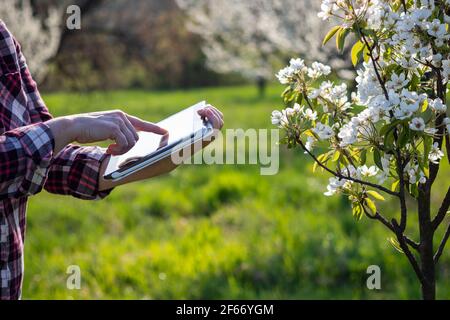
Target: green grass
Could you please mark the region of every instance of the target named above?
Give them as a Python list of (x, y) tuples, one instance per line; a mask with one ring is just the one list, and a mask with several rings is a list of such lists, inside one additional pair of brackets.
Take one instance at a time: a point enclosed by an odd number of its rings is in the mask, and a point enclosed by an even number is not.
[[(138, 299), (208, 298), (345, 299), (420, 298), (419, 287), (405, 257), (393, 249), (386, 239), (391, 235), (380, 225), (364, 219), (356, 223), (344, 198), (323, 196), (327, 175), (319, 173), (313, 174), (311, 164), (302, 153), (283, 150), (280, 173), (274, 176), (260, 176), (258, 166), (183, 166), (167, 176), (118, 188), (104, 201), (88, 202), (42, 193), (31, 199), (29, 207), (26, 252), (26, 272), (23, 295), (25, 299), (115, 298)], [(155, 121), (204, 98), (224, 110), (227, 128), (270, 128), (270, 111), (280, 105), (280, 87), (270, 87), (267, 99), (258, 99), (254, 87), (242, 87), (170, 92), (125, 91), (79, 95), (73, 94), (52, 94), (44, 97), (54, 116), (115, 108)], [(438, 298), (450, 298), (450, 256), (447, 249), (439, 267)], [(366, 288), (366, 270), (369, 265), (380, 265), (382, 272), (382, 290), (372, 292)], [(66, 287), (68, 265), (79, 265), (82, 273), (81, 290), (70, 291)], [(388, 215), (396, 215), (397, 208), (387, 203)], [(441, 191), (449, 183), (443, 178), (438, 183)], [(434, 199), (435, 205), (442, 196), (438, 191)]]

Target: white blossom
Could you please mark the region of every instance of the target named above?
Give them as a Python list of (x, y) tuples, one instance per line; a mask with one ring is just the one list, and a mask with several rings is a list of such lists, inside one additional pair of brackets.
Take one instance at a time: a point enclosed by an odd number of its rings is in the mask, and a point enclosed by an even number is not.
[(364, 165), (363, 166), (359, 168), (360, 172), (362, 177), (372, 177), (376, 175), (377, 175), (378, 171), (379, 170), (375, 167), (377, 166), (366, 167), (368, 166)]
[(434, 111), (438, 113), (445, 113), (447, 109), (447, 107), (440, 98), (437, 98), (437, 99), (429, 101), (429, 107)]
[[(307, 151), (312, 152), (315, 145), (317, 141), (313, 137), (309, 136), (308, 135), (305, 145), (306, 150), (309, 150)], [(307, 153), (306, 151), (303, 153)]]
[(446, 117), (445, 119), (444, 117), (443, 123), (446, 127), (447, 131), (447, 134), (450, 134), (450, 118)]
[(314, 62), (311, 68), (308, 68), (308, 76), (311, 78), (316, 79), (324, 75), (329, 75), (331, 72), (331, 67), (318, 62)]
[(424, 24), (426, 31), (427, 29), (428, 34), (439, 39), (440, 38), (442, 38), (446, 36), (447, 32), (445, 24), (442, 24), (440, 20), (436, 19), (435, 19), (431, 22), (427, 22)]
[(421, 118), (413, 118), (411, 121), (409, 126), (411, 130), (418, 131), (424, 131), (425, 127), (425, 123), (423, 119)]
[(392, 77), (391, 75), (391, 80), (386, 83), (386, 86), (388, 89), (399, 90), (405, 87), (409, 82), (409, 81), (404, 73), (398, 75), (395, 73), (393, 73)]
[(333, 132), (332, 128), (319, 122), (313, 130), (314, 133), (318, 136), (320, 140), (326, 140), (332, 137), (333, 136)]
[(312, 110), (313, 109), (306, 108), (308, 109), (303, 110), (303, 114), (304, 118), (310, 121), (316, 121), (317, 119), (317, 112)]
[(438, 143), (434, 143), (430, 152), (428, 156), (428, 159), (433, 163), (438, 164), (441, 158), (442, 159), (444, 157), (444, 153), (440, 150)]
[(324, 193), (324, 195), (329, 196), (335, 195), (337, 193), (345, 189), (350, 187), (351, 183), (348, 180), (335, 178), (334, 177), (329, 179), (329, 183), (327, 187), (327, 192)]
[(281, 123), (283, 116), (282, 112), (278, 111), (279, 110), (274, 110), (272, 113), (271, 117), (271, 121), (273, 125), (279, 126)]

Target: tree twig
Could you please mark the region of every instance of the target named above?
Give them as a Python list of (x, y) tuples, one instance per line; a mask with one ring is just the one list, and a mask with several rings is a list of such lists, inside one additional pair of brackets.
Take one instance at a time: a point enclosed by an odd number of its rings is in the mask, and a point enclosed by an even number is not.
[[(369, 214), (365, 206), (363, 206), (366, 216), (370, 219), (379, 221), (391, 231), (395, 234), (396, 234), (396, 232), (393, 226), (383, 215), (378, 212), (374, 215)], [(410, 245), (413, 249), (418, 250), (419, 248), (419, 244), (407, 236), (403, 234), (403, 237), (408, 245)]]
[[(405, 192), (405, 182), (403, 174), (403, 163), (400, 149), (397, 145), (396, 152), (396, 159), (398, 171), (399, 181), (399, 190), (398, 194), (400, 201), (401, 213), (400, 226), (402, 232), (406, 229), (407, 221), (407, 210)], [(369, 57), (372, 62), (376, 76), (385, 96), (386, 99), (389, 100), (389, 96), (388, 91), (386, 87), (385, 82), (382, 78), (377, 66), (375, 57), (373, 56), (374, 47), (372, 47), (367, 39), (359, 29), (359, 32), (363, 41), (367, 47), (369, 52)], [(397, 142), (398, 138), (397, 128), (394, 131), (394, 137)], [(392, 119), (393, 115), (391, 110), (390, 115)]]
[(435, 231), (437, 229), (444, 219), (450, 207), (450, 187), (449, 187), (439, 210), (436, 216), (433, 220), (432, 222), (433, 228)]
[(305, 146), (299, 137), (296, 137), (296, 141), (309, 156), (312, 157), (315, 162), (322, 168), (331, 174), (335, 176), (340, 179), (343, 179), (351, 181), (375, 188), (388, 194), (398, 197), (400, 195), (399, 194), (388, 189), (380, 185), (364, 181), (359, 179), (353, 178), (349, 176), (345, 176), (329, 168), (320, 162), (315, 155), (310, 152)]
[(446, 244), (450, 236), (450, 222), (449, 224), (442, 240), (435, 255), (434, 256), (434, 263), (437, 264), (442, 254)]
[(395, 219), (392, 219), (392, 225), (394, 228), (397, 239), (401, 248), (408, 259), (420, 281), (423, 282), (425, 279), (423, 274), (417, 261), (417, 260), (409, 249), (409, 248), (404, 238), (401, 230), (400, 227)]

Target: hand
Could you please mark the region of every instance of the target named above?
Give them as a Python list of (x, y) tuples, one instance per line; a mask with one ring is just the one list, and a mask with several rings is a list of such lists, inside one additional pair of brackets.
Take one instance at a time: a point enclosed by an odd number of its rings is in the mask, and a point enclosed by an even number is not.
[(221, 112), (216, 108), (210, 105), (208, 105), (208, 106), (198, 111), (198, 114), (204, 118), (207, 118), (212, 124), (214, 129), (219, 130), (223, 127), (224, 122), (223, 117), (223, 113)]
[[(106, 180), (102, 178), (103, 176), (101, 173), (100, 177), (100, 190), (105, 190), (121, 185), (133, 182), (147, 179), (164, 174), (168, 173), (175, 169), (179, 165), (173, 164), (171, 157), (168, 157), (159, 161), (153, 165), (145, 168), (137, 172), (122, 180), (115, 182), (110, 180)], [(208, 106), (198, 111), (199, 115), (208, 119), (212, 124), (214, 129), (219, 130), (222, 128), (224, 123), (223, 118), (223, 114), (219, 110), (209, 104)], [(106, 170), (109, 160), (107, 160), (103, 163), (101, 172), (104, 172)], [(211, 141), (203, 141), (202, 148), (207, 146)], [(161, 139), (164, 140), (164, 137)]]
[(163, 135), (168, 134), (166, 130), (154, 124), (129, 115), (119, 110), (99, 112), (76, 115), (54, 119), (47, 122), (52, 131), (55, 138), (55, 151), (60, 150), (66, 145), (75, 141), (81, 143), (92, 143), (101, 141), (112, 140), (115, 142), (108, 147), (107, 153), (114, 155), (120, 155), (126, 153), (135, 145), (139, 138), (137, 131), (145, 131)]

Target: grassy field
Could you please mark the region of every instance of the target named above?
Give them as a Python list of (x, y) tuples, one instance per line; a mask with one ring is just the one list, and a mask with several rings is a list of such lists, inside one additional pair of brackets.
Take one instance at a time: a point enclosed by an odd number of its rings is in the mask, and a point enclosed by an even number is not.
[[(282, 150), (280, 173), (274, 176), (260, 176), (258, 166), (183, 166), (167, 176), (119, 188), (103, 201), (89, 202), (42, 193), (31, 199), (29, 206), (23, 298), (28, 299), (107, 299), (111, 298), (142, 299), (204, 298), (349, 299), (420, 298), (417, 281), (405, 258), (388, 243), (389, 233), (380, 225), (365, 219), (356, 223), (344, 198), (324, 198), (327, 175), (312, 172), (312, 165), (302, 153)], [(154, 121), (205, 98), (225, 111), (226, 128), (270, 128), (270, 111), (280, 106), (280, 87), (271, 87), (266, 99), (258, 99), (254, 87), (242, 87), (170, 92), (152, 92), (130, 91), (79, 95), (71, 94), (51, 94), (44, 97), (54, 116), (120, 107), (130, 113)], [(438, 298), (450, 299), (450, 255), (447, 247), (438, 270)], [(379, 265), (382, 271), (382, 289), (374, 292), (366, 288), (366, 270), (369, 265)], [(82, 275), (81, 290), (68, 290), (66, 269), (70, 265), (80, 265)], [(397, 214), (397, 208), (388, 202), (384, 207), (389, 216)], [(444, 175), (436, 189), (441, 191), (448, 183)], [(441, 196), (438, 191), (433, 201), (436, 205)]]

